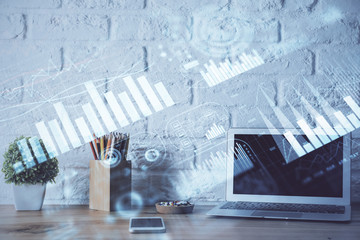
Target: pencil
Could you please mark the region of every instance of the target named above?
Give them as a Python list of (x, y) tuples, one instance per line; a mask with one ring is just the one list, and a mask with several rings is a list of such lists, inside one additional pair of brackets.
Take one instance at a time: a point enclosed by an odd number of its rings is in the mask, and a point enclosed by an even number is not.
[(100, 146), (101, 156), (101, 160), (104, 160), (104, 137), (103, 135), (100, 139)]
[(96, 150), (96, 156), (97, 156), (96, 160), (99, 160), (99, 152), (97, 144), (97, 139), (95, 135), (95, 133), (93, 133), (94, 139), (95, 145), (94, 143)]
[(110, 133), (108, 140), (107, 141), (107, 145), (105, 151), (105, 160), (107, 160), (107, 157), (108, 155), (111, 142), (111, 135)]
[(109, 156), (111, 160), (112, 156), (114, 147), (115, 140), (115, 137), (112, 133), (112, 138), (110, 150)]
[(94, 147), (92, 142), (90, 142), (91, 149), (95, 160), (97, 159), (96, 153), (95, 152)]
[(117, 134), (117, 149), (119, 150), (121, 159), (123, 159), (123, 143), (124, 145), (123, 138), (123, 134), (119, 132)]
[(125, 155), (123, 156), (126, 156), (128, 151), (129, 144), (130, 138), (130, 134), (127, 134), (126, 144), (125, 149)]

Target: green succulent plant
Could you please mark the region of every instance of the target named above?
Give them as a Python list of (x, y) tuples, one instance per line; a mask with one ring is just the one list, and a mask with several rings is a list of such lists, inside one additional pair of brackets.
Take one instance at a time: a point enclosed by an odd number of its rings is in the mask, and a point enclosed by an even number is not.
[[(5, 160), (3, 164), (2, 171), (5, 175), (5, 183), (14, 183), (15, 185), (30, 184), (35, 184), (40, 183), (44, 184), (48, 182), (55, 183), (55, 178), (59, 172), (58, 165), (58, 161), (55, 157), (50, 159), (42, 140), (40, 138), (40, 144), (44, 151), (47, 161), (43, 162), (40, 165), (37, 161), (33, 151), (29, 143), (29, 137), (26, 138), (28, 145), (32, 155), (36, 162), (36, 165), (31, 168), (27, 168), (18, 147), (17, 142), (26, 137), (22, 136), (15, 139), (9, 146), (8, 150), (3, 155)], [(18, 173), (16, 173), (13, 165), (20, 161), (24, 169), (24, 170)]]

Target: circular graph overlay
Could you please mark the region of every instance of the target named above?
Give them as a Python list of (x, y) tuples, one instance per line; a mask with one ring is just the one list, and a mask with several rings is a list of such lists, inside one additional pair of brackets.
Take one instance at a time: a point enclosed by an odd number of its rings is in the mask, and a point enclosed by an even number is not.
[(209, 6), (193, 13), (194, 25), (193, 39), (191, 41), (192, 46), (203, 53), (215, 57), (223, 57), (243, 52), (248, 46), (253, 39), (254, 32), (254, 28), (251, 22), (241, 17), (239, 13), (225, 10), (219, 10), (219, 8), (214, 6)]
[(159, 156), (160, 156), (160, 152), (156, 149), (153, 148), (148, 150), (145, 153), (145, 159), (150, 162), (156, 162), (154, 161), (158, 160)]
[(132, 217), (136, 217), (140, 213), (143, 208), (143, 200), (141, 196), (136, 192), (132, 191), (132, 192), (127, 193), (119, 197), (116, 201), (115, 209), (117, 214), (123, 218), (127, 219)]
[(151, 168), (155, 168), (159, 166), (164, 163), (164, 161), (166, 154), (166, 148), (164, 143), (161, 137), (157, 134), (152, 132), (146, 133), (140, 133), (131, 137), (130, 147), (130, 151), (127, 157), (127, 160), (131, 160), (134, 168), (138, 168), (145, 171)]
[(115, 167), (121, 162), (122, 158), (120, 151), (116, 149), (107, 149), (107, 150), (102, 152), (101, 155), (102, 156), (104, 156), (104, 159), (100, 161), (102, 165), (108, 168), (111, 168)]

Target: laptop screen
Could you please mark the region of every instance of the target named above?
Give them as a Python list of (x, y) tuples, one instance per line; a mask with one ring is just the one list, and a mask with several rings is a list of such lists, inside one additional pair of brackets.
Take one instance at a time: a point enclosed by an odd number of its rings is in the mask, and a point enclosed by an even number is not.
[[(308, 149), (312, 146), (304, 144), (304, 148), (307, 153), (299, 157), (299, 152), (295, 152), (293, 148), (283, 135), (274, 135), (266, 134), (262, 135), (250, 134), (252, 135), (234, 134), (234, 175), (233, 194), (277, 195), (282, 196), (334, 197), (342, 198), (343, 188), (343, 136), (317, 149)], [(300, 144), (310, 142), (305, 135), (298, 135), (294, 137)]]

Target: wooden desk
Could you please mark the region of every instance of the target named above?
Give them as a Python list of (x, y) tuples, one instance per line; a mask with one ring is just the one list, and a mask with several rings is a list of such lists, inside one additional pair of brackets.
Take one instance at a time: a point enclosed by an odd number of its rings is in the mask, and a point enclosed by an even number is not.
[[(44, 206), (43, 211), (25, 212), (16, 212), (13, 206), (7, 205), (0, 205), (0, 239), (60, 239), (150, 239), (164, 240), (181, 239), (231, 239), (235, 240), (242, 239), (279, 239), (283, 240), (292, 239), (322, 239), (327, 240), (338, 239), (342, 240), (355, 239), (360, 240), (360, 205), (353, 206), (352, 221), (348, 223), (317, 222), (275, 220), (250, 219), (238, 218), (219, 218), (209, 217), (205, 215), (212, 206), (195, 206), (194, 213), (187, 215), (161, 215), (164, 219), (167, 230), (167, 233), (149, 234), (129, 234), (128, 229), (128, 220), (124, 220), (115, 213), (110, 213), (88, 209), (88, 206), (54, 206), (50, 205)], [(146, 208), (139, 216), (160, 216), (155, 212), (155, 208)]]

